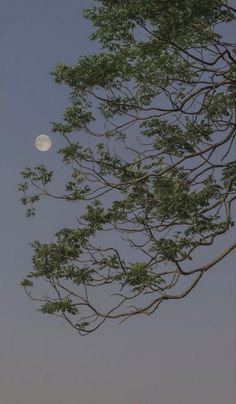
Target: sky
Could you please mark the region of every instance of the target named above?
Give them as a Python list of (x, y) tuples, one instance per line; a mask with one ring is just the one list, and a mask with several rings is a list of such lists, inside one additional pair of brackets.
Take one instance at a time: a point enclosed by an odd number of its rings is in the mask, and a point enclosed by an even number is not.
[(51, 126), (50, 122), (59, 120), (67, 104), (68, 90), (55, 84), (49, 73), (58, 62), (74, 64), (80, 56), (98, 51), (96, 43), (90, 42), (88, 38), (93, 29), (89, 22), (82, 18), (82, 9), (92, 4), (92, 0), (0, 0), (0, 46), (1, 52), (0, 75), (0, 226), (0, 395), (2, 404), (63, 404), (67, 403), (96, 404), (218, 404), (235, 402), (235, 253), (228, 257), (219, 265), (209, 272), (190, 296), (179, 302), (171, 302), (161, 306), (159, 311), (151, 317), (133, 319), (121, 325), (117, 323), (108, 323), (97, 332), (86, 337), (81, 337), (59, 319), (37, 313), (37, 306), (28, 300), (19, 284), (22, 278), (30, 271), (32, 252), (28, 243), (35, 239), (48, 242), (59, 227), (74, 225), (76, 208), (48, 200), (41, 202), (35, 219), (26, 219), (24, 210), (19, 201), (20, 196), (17, 187), (20, 181), (20, 172), (26, 166), (34, 166), (42, 163), (56, 172), (58, 185), (67, 175), (56, 152), (61, 140), (52, 135), (53, 147), (46, 153), (38, 152), (34, 146), (35, 136), (40, 133), (50, 133)]

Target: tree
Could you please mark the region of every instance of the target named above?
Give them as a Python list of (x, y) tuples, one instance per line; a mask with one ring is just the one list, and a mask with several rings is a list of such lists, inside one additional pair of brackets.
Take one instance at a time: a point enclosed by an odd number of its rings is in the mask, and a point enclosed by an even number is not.
[[(205, 273), (223, 260), (236, 246), (234, 242), (212, 259), (200, 265), (196, 265), (196, 257), (205, 249), (213, 246), (216, 239), (225, 235), (233, 224), (232, 208), (236, 198), (236, 166), (233, 149), (236, 133), (235, 109), (236, 81), (236, 47), (220, 33), (221, 26), (235, 24), (236, 10), (225, 0), (99, 0), (97, 6), (83, 12), (96, 28), (90, 39), (100, 41), (102, 49), (100, 53), (80, 58), (75, 66), (58, 64), (52, 74), (56, 83), (65, 84), (71, 88), (70, 105), (65, 111), (63, 122), (53, 124), (52, 131), (65, 139), (65, 147), (58, 151), (65, 165), (71, 166), (71, 177), (60, 195), (55, 195), (49, 190), (54, 174), (42, 165), (22, 171), (23, 182), (18, 188), (23, 192), (22, 203), (28, 205), (27, 216), (35, 215), (34, 204), (44, 196), (55, 197), (70, 203), (84, 203), (84, 210), (73, 228), (63, 228), (55, 234), (55, 240), (50, 243), (33, 242), (33, 269), (22, 282), (28, 296), (40, 302), (40, 310), (63, 318), (82, 335), (92, 332), (109, 319), (125, 320), (133, 316), (154, 313), (163, 301), (183, 299), (195, 288)], [(44, 281), (48, 294), (36, 299), (33, 292), (38, 280)]]

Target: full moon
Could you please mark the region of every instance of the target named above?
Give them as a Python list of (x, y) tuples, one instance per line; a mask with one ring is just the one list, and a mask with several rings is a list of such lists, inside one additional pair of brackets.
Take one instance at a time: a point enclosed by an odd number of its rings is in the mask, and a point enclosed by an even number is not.
[(38, 150), (43, 151), (48, 151), (50, 148), (52, 144), (52, 142), (49, 136), (44, 134), (41, 134), (37, 136), (35, 142), (35, 146)]

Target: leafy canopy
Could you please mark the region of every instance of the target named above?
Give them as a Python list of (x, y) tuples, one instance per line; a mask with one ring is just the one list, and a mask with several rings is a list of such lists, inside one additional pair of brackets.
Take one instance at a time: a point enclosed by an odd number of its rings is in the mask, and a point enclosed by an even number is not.
[(71, 168), (71, 177), (59, 196), (48, 190), (54, 173), (42, 165), (22, 171), (23, 181), (19, 188), (23, 194), (22, 203), (27, 206), (27, 217), (35, 214), (34, 205), (44, 196), (59, 198), (69, 204), (78, 202), (84, 209), (73, 228), (63, 228), (55, 234), (55, 240), (50, 243), (33, 242), (33, 269), (22, 282), (27, 294), (33, 299), (38, 280), (45, 280), (46, 297), (35, 299), (41, 302), (40, 311), (65, 318), (81, 335), (97, 330), (107, 319), (119, 319), (123, 321), (135, 315), (154, 313), (163, 301), (181, 299), (189, 294), (208, 270), (212, 268), (236, 247), (234, 242), (211, 260), (197, 266), (195, 261), (204, 249), (212, 246), (217, 238), (224, 237), (233, 224), (232, 211), (236, 188), (236, 163), (232, 157), (235, 138), (236, 46), (221, 34), (225, 25), (231, 27), (235, 22), (236, 11), (227, 1), (215, 0), (98, 0), (92, 8), (83, 12), (96, 28), (90, 39), (99, 41), (102, 52), (80, 58), (76, 66), (58, 64), (52, 74), (56, 83), (67, 85), (71, 91), (69, 107), (65, 110), (63, 122), (53, 123), (53, 132), (65, 139), (65, 146), (57, 152), (62, 156), (63, 163)]

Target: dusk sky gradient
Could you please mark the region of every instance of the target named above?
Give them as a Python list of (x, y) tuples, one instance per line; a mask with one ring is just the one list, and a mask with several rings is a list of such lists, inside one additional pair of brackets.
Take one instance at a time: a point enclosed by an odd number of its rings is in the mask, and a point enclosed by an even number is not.
[[(53, 144), (50, 150), (44, 153), (37, 151), (34, 145), (35, 137), (41, 133), (50, 134), (51, 122), (60, 120), (68, 101), (68, 89), (55, 83), (49, 74), (58, 62), (73, 64), (83, 55), (98, 52), (99, 46), (87, 38), (94, 28), (88, 21), (82, 18), (82, 9), (89, 6), (94, 2), (85, 0), (0, 0), (0, 46), (1, 52), (0, 75), (0, 178), (1, 189), (0, 214), (0, 404), (192, 404), (234, 404), (235, 398), (235, 254), (231, 255), (207, 274), (192, 293), (182, 301), (163, 304), (154, 316), (132, 319), (122, 324), (109, 322), (96, 332), (86, 337), (80, 336), (60, 320), (37, 312), (37, 306), (27, 298), (19, 285), (21, 280), (31, 269), (32, 250), (28, 243), (34, 240), (49, 241), (58, 229), (65, 226), (75, 226), (75, 219), (78, 206), (49, 200), (40, 201), (35, 218), (26, 219), (17, 188), (21, 179), (19, 174), (25, 167), (43, 164), (56, 172), (56, 188), (60, 186), (67, 173), (56, 151), (63, 143), (59, 136), (51, 135)], [(219, 245), (229, 245), (234, 232), (223, 241), (219, 240)]]

